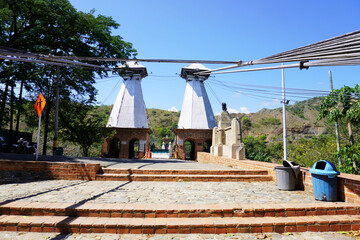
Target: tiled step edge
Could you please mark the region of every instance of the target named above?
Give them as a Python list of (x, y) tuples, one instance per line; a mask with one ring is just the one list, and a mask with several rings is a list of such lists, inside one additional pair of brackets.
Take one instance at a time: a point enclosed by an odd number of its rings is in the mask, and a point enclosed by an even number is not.
[(360, 214), (360, 205), (344, 203), (326, 203), (290, 204), (213, 204), (209, 205), (205, 204), (134, 204), (100, 204), (86, 203), (82, 204), (60, 203), (51, 203), (21, 202), (16, 202), (4, 203), (0, 205), (0, 214), (7, 215), (51, 216), (96, 217), (111, 217), (134, 218), (195, 218), (200, 217), (204, 218), (211, 217), (281, 217), (304, 216), (339, 215), (356, 215)]
[(129, 175), (123, 174), (97, 174), (94, 180), (101, 181), (156, 181), (179, 182), (183, 181), (204, 182), (244, 182), (267, 181), (273, 181), (272, 176), (262, 175), (237, 175), (239, 176), (233, 175), (147, 175), (137, 174), (139, 175), (133, 174)]
[(264, 170), (174, 170), (168, 169), (170, 170), (162, 169), (157, 170), (155, 169), (124, 169), (106, 168), (102, 168), (103, 172), (109, 174), (125, 174), (129, 175), (129, 174), (162, 175), (268, 175), (268, 171)]
[(2, 215), (0, 218), (0, 231), (50, 232), (73, 233), (90, 233), (143, 234), (188, 234), (192, 233), (201, 234), (217, 233), (215, 234), (237, 233), (286, 232), (304, 232), (308, 231), (313, 232), (344, 231), (358, 231), (360, 228), (360, 216), (352, 215), (353, 216), (343, 215), (329, 216), (293, 217), (279, 218), (275, 217), (253, 218), (187, 218), (183, 219), (173, 218), (159, 218), (154, 219), (146, 218), (97, 218), (81, 217), (75, 218), (71, 217), (51, 216), (44, 216), (40, 217), (32, 216), (16, 216)]

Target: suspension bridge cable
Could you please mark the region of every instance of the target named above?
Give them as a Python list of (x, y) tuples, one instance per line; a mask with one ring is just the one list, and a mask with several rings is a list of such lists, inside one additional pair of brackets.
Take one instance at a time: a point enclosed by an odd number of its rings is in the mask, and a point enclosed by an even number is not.
[(114, 92), (114, 91), (118, 89), (117, 88), (119, 84), (120, 82), (121, 84), (121, 79), (119, 79), (115, 86), (113, 88), (109, 93), (106, 98), (102, 101), (101, 105), (103, 105)]
[[(260, 92), (265, 92), (265, 93), (269, 92), (282, 94), (282, 91), (280, 87), (265, 86), (259, 85), (252, 85), (233, 83), (234, 84), (229, 84), (229, 82), (221, 81), (213, 79), (212, 78), (211, 82), (218, 85), (225, 86), (231, 88), (245, 90)], [(345, 94), (343, 93), (319, 90), (306, 89), (288, 88), (287, 89), (286, 93), (293, 96), (297, 96), (302, 97), (305, 95), (316, 97), (323, 96), (327, 96), (330, 94), (333, 96), (341, 96)], [(360, 94), (358, 93), (353, 93), (350, 95), (354, 98), (359, 98)], [(240, 86), (251, 86), (254, 88), (241, 87), (237, 87)], [(356, 101), (356, 99), (351, 99), (352, 102)], [(267, 90), (269, 89), (275, 89), (273, 90)]]
[(221, 106), (222, 103), (215, 92), (212, 88), (209, 83), (205, 81), (205, 85), (208, 86), (208, 87), (216, 99)]

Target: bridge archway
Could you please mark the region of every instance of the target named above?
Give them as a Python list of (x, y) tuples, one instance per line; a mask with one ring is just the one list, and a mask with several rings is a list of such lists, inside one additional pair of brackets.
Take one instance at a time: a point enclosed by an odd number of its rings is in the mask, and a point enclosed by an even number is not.
[(114, 138), (110, 140), (109, 149), (109, 157), (112, 158), (118, 158), (119, 156), (119, 154), (121, 150), (121, 142), (118, 138)]
[(206, 152), (210, 153), (210, 149), (212, 144), (212, 140), (211, 139), (207, 139), (209, 140), (204, 141), (203, 147), (203, 151)]
[(185, 148), (185, 160), (195, 160), (195, 145), (194, 141), (190, 140), (186, 140), (184, 144)]
[(138, 159), (139, 157), (139, 150), (140, 146), (139, 141), (138, 139), (132, 139), (129, 143), (129, 159)]

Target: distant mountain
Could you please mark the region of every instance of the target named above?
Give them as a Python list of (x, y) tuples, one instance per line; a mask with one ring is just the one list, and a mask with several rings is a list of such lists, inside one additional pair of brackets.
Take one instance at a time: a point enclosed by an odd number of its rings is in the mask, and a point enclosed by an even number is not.
[[(295, 140), (304, 137), (308, 137), (327, 133), (327, 125), (325, 121), (319, 121), (317, 120), (321, 98), (317, 97), (290, 105), (286, 106), (286, 114), (287, 130), (288, 136)], [(255, 113), (245, 114), (231, 114), (232, 116), (243, 117), (242, 125), (243, 129), (243, 136), (253, 135), (254, 136), (267, 135), (267, 140), (277, 140), (277, 138), (282, 138), (283, 128), (282, 124), (283, 120), (282, 108), (270, 109), (265, 108)]]

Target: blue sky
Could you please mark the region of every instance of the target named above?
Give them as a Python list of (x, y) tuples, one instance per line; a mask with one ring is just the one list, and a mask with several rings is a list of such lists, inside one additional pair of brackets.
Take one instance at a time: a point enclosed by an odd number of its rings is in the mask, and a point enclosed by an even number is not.
[[(137, 58), (164, 59), (226, 60), (230, 61), (245, 60), (254, 60), (357, 30), (360, 26), (360, 1), (356, 0), (305, 0), (301, 1), (277, 0), (253, 0), (249, 1), (235, 0), (214, 1), (210, 0), (131, 0), (69, 0), (77, 10), (87, 12), (95, 8), (95, 13), (113, 17), (121, 26), (112, 34), (122, 36), (125, 41), (130, 41), (138, 52)], [(216, 75), (205, 82), (214, 114), (221, 112), (221, 102), (226, 102), (231, 111), (256, 112), (265, 107), (270, 108), (281, 107), (279, 97), (265, 93), (255, 95), (244, 90), (239, 92), (223, 89), (213, 82), (223, 82), (233, 87), (237, 84), (276, 87), (281, 87), (281, 70)], [(147, 108), (172, 109), (181, 110), (185, 87), (185, 80), (177, 76), (186, 64), (160, 63), (140, 63), (147, 67), (149, 76), (143, 80), (142, 85), (144, 98)], [(323, 90), (329, 90), (328, 70), (332, 70), (334, 87), (339, 88), (345, 85), (353, 86), (360, 81), (360, 66), (344, 67), (319, 67), (306, 70), (290, 69), (285, 70), (286, 87), (291, 88)], [(99, 80), (96, 86), (99, 92), (98, 99), (99, 104), (113, 104), (122, 82), (119, 76), (105, 80)], [(224, 65), (207, 65), (205, 67), (216, 68)], [(217, 97), (209, 89), (210, 84)], [(292, 104), (297, 99), (290, 99)]]

